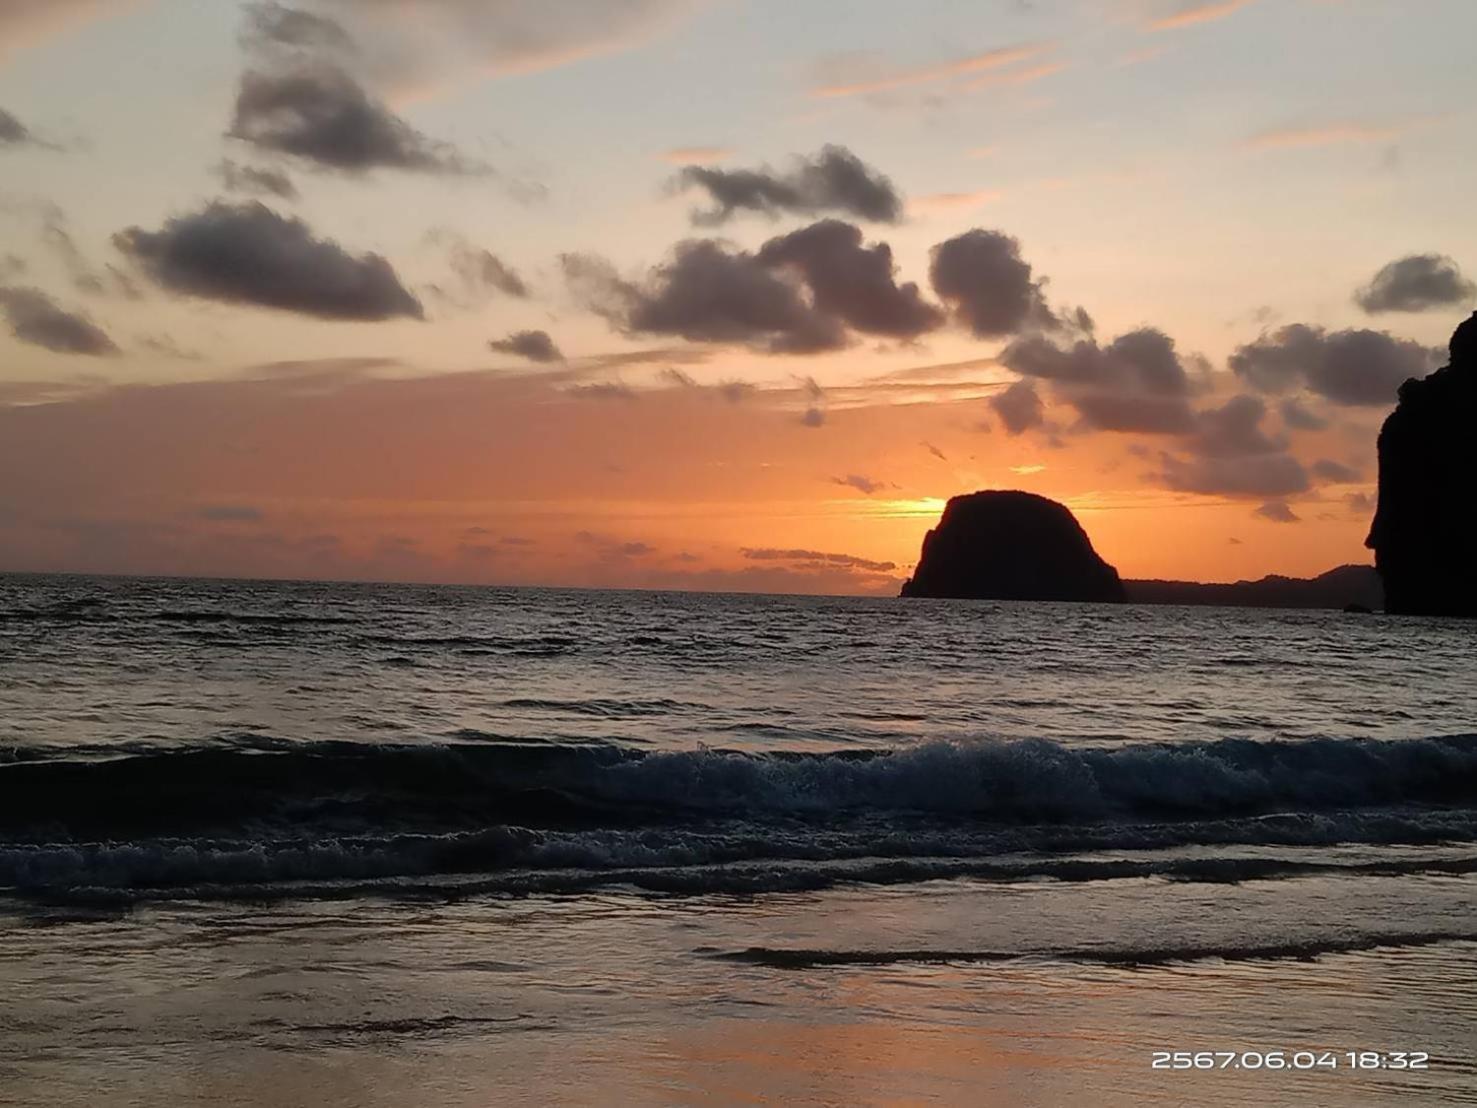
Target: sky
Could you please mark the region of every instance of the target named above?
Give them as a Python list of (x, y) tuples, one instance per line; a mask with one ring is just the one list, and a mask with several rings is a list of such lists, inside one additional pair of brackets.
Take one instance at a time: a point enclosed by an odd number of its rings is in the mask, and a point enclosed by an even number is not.
[(1402, 381), (1443, 365), (1447, 338), (1477, 302), (1477, 152), (1468, 140), (1477, 110), (1477, 8), (1467, 0), (401, 0), (0, 0), (0, 570), (310, 578), (835, 593), (895, 594), (949, 496), (1016, 487), (1064, 501), (1124, 577), (1234, 580), (1360, 563), (1376, 490), (1376, 435)]

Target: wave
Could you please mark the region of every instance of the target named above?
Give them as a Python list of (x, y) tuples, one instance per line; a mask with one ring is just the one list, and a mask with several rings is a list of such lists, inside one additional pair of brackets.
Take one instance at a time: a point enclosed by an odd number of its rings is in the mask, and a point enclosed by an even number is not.
[(353, 883), (375, 889), (446, 875), (496, 874), (491, 890), (552, 891), (620, 883), (665, 892), (760, 892), (859, 881), (889, 883), (972, 876), (994, 880), (1090, 880), (1147, 877), (1202, 881), (1275, 879), (1313, 873), (1306, 865), (1258, 858), (1073, 860), (1062, 855), (1207, 847), (1316, 847), (1340, 843), (1417, 844), (1477, 842), (1477, 735), (1397, 741), (1366, 739), (1081, 747), (1043, 741), (937, 742), (886, 752), (752, 754), (714, 750), (649, 752), (602, 743), (475, 741), (441, 744), (304, 743), (249, 737), (178, 751), (93, 749), (55, 758), (35, 749), (0, 758), (0, 886), (39, 892), (155, 889), (267, 888), (296, 882)]
[(1227, 739), (1213, 742), (1084, 747), (1042, 740), (933, 742), (895, 750), (757, 754), (715, 750), (648, 752), (608, 744), (478, 743), (384, 745), (347, 742), (301, 743), (256, 739), (112, 758), (70, 756), (0, 765), (0, 834), (14, 834), (35, 823), (70, 829), (218, 827), (247, 819), (297, 823), (395, 820), (444, 824), (534, 821), (541, 827), (604, 821), (655, 823), (727, 816), (817, 818), (854, 814), (914, 813), (965, 822), (1076, 824), (1125, 819), (1199, 819), (1399, 806), (1464, 804), (1477, 799), (1477, 735), (1407, 740), (1340, 739), (1276, 742)]
[(717, 955), (727, 960), (781, 969), (860, 966), (873, 967), (907, 964), (996, 963), (1053, 961), (1118, 966), (1153, 966), (1210, 961), (1312, 961), (1323, 955), (1359, 952), (1380, 949), (1405, 949), (1460, 942), (1477, 942), (1477, 930), (1449, 931), (1393, 932), (1255, 944), (1195, 945), (1155, 948), (1092, 948), (1030, 951), (962, 950), (812, 950), (757, 947)]
[(564, 895), (621, 887), (668, 895), (746, 895), (824, 890), (842, 885), (895, 885), (964, 878), (1003, 883), (1041, 882), (1076, 883), (1135, 880), (1233, 884), (1317, 877), (1395, 877), (1477, 874), (1477, 855), (1339, 862), (1259, 856), (1055, 857), (999, 858), (999, 844), (847, 837), (808, 841), (754, 830), (724, 835), (667, 835), (592, 832), (551, 834), (510, 827), (462, 835), (273, 842), (261, 841), (163, 840), (122, 844), (45, 844), (0, 848), (0, 885), (43, 900), (111, 904), (163, 899), (343, 898), (368, 896)]

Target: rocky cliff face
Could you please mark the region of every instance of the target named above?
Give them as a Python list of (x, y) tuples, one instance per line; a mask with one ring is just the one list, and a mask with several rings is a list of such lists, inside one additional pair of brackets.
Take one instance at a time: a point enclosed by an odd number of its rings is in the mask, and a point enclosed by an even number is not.
[(1399, 405), (1384, 424), (1379, 440), (1379, 504), (1367, 545), (1375, 551), (1377, 567), (1384, 582), (1386, 610), (1392, 613), (1477, 617), (1477, 434), (1477, 318), (1476, 314), (1458, 328), (1451, 342), (1451, 364), (1425, 378), (1409, 380), (1401, 387)]
[(950, 499), (938, 526), (927, 534), (915, 575), (901, 590), (904, 597), (1105, 602), (1123, 602), (1125, 590), (1116, 570), (1098, 556), (1077, 520), (1063, 504), (1032, 494), (1010, 491), (985, 491)]

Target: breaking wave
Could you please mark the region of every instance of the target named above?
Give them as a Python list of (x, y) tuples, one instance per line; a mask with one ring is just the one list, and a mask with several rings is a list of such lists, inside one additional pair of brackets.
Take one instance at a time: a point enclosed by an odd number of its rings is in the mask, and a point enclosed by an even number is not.
[[(308, 744), (245, 739), (177, 751), (87, 752), (52, 758), (35, 749), (0, 759), (0, 885), (29, 894), (104, 898), (144, 889), (213, 896), (307, 884), (317, 896), (345, 888), (412, 892), (433, 878), (479, 876), (488, 892), (568, 891), (614, 883), (673, 893), (774, 891), (860, 881), (892, 883), (972, 876), (995, 880), (1094, 880), (1153, 877), (1203, 881), (1279, 879), (1317, 872), (1319, 866), (1264, 858), (1063, 859), (1065, 853), (1217, 847), (1477, 843), (1477, 736), (1406, 740), (1243, 741), (1084, 747), (1039, 740), (930, 743), (884, 753), (752, 754), (713, 750), (650, 753), (606, 744), (472, 742), (437, 745)], [(1464, 874), (1477, 864), (1459, 858), (1420, 867)]]

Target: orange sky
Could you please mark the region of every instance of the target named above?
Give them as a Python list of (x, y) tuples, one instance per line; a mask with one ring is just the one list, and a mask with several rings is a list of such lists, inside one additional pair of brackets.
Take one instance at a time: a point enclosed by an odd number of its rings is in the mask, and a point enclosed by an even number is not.
[(895, 594), (947, 497), (984, 488), (1020, 488), (1065, 501), (1124, 576), (1214, 580), (1313, 574), (1370, 556), (1362, 547), (1376, 489), (1375, 437), (1401, 380), (1441, 364), (1441, 346), (1477, 296), (1462, 266), (1477, 257), (1471, 124), (1477, 8), (1463, 0), (1428, 0), (1418, 21), (1390, 6), (1319, 0), (1117, 0), (1067, 5), (846, 2), (845, 7), (766, 0), (398, 0), (396, 4), (60, 0), (0, 7), (0, 569)]

